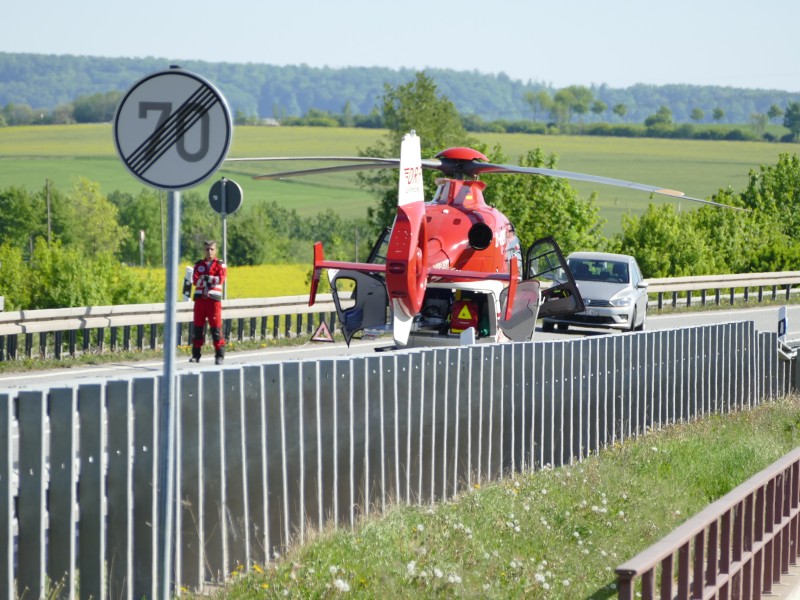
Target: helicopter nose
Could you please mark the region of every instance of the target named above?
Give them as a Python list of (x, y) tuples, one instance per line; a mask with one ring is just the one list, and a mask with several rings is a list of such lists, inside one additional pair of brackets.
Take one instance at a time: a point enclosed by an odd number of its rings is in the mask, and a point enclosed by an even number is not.
[(492, 229), (486, 224), (482, 222), (479, 222), (472, 225), (468, 233), (468, 241), (471, 247), (476, 250), (484, 250), (491, 244), (493, 237)]

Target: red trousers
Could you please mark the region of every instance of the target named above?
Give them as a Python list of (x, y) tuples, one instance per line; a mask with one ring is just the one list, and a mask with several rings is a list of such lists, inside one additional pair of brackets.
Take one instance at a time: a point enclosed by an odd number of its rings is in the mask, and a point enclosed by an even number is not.
[(194, 301), (194, 317), (193, 322), (194, 326), (193, 347), (198, 348), (202, 347), (204, 343), (204, 330), (206, 319), (208, 322), (215, 350), (218, 350), (226, 344), (221, 332), (222, 322), (222, 302), (204, 297), (197, 297)]

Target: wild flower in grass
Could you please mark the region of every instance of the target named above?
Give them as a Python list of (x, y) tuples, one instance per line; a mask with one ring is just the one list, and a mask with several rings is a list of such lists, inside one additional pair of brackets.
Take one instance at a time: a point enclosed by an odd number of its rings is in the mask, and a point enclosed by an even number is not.
[(333, 566), (329, 567), (329, 573), (333, 576), (334, 576), (338, 573), (339, 569), (337, 566)]
[(422, 524), (418, 524), (415, 528), (415, 531), (420, 533), (424, 531), (424, 527)]
[(433, 571), (434, 577), (438, 579), (441, 579), (443, 576), (444, 575), (442, 571), (438, 568), (434, 568)]
[(568, 587), (570, 585), (570, 581), (567, 579), (565, 579), (562, 583), (562, 584), (564, 587)]
[(411, 561), (406, 565), (407, 575), (410, 577), (415, 577), (417, 573), (416, 562), (417, 561)]
[(447, 580), (448, 583), (453, 585), (457, 585), (462, 583), (461, 577), (459, 575), (455, 574), (449, 574)]
[(336, 590), (340, 592), (345, 593), (350, 591), (350, 587), (348, 583), (341, 579), (337, 578), (334, 582), (334, 586)]

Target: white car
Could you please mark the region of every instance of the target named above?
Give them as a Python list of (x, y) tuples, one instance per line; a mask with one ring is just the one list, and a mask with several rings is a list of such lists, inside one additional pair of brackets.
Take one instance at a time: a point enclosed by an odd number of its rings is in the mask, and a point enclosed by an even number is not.
[(640, 269), (634, 257), (620, 254), (592, 252), (574, 252), (567, 257), (567, 263), (585, 304), (585, 311), (563, 316), (543, 318), (543, 331), (552, 331), (555, 327), (564, 332), (570, 325), (598, 328), (610, 328), (634, 331), (645, 330), (646, 315), (648, 299), (647, 284), (643, 279)]

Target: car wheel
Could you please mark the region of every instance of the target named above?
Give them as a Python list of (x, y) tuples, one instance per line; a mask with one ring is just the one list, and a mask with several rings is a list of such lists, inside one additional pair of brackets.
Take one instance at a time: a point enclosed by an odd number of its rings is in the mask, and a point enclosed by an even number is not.
[(646, 318), (646, 310), (643, 315), (641, 324), (634, 329), (637, 331), (643, 331), (645, 330)]
[(634, 309), (631, 316), (631, 321), (629, 330), (631, 331), (635, 331), (637, 330), (636, 325), (637, 315), (637, 311), (635, 307)]
[(554, 330), (554, 323), (547, 321), (543, 321), (542, 324), (542, 331), (545, 332), (553, 332)]
[(569, 327), (569, 325), (565, 323), (559, 323), (557, 326), (558, 330), (562, 332), (564, 332), (568, 331)]

